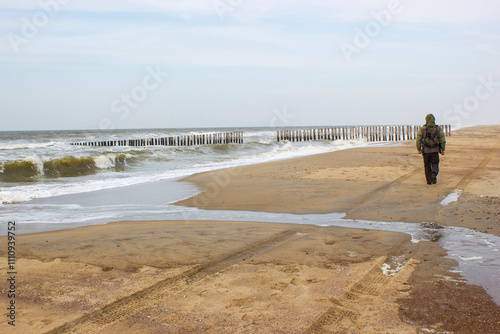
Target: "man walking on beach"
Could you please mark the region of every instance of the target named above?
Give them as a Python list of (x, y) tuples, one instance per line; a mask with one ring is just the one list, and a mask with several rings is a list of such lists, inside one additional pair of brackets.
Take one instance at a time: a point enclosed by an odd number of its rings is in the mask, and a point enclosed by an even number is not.
[(439, 172), (439, 152), (443, 155), (445, 154), (445, 148), (446, 142), (445, 135), (441, 128), (435, 124), (435, 117), (431, 114), (426, 115), (426, 124), (419, 129), (416, 141), (416, 146), (418, 153), (423, 155), (425, 171), (425, 176), (428, 184), (437, 184), (437, 176)]

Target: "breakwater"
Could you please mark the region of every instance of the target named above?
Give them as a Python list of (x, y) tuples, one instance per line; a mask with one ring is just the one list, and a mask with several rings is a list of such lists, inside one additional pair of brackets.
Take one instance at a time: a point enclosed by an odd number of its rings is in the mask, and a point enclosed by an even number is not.
[[(402, 125), (400, 126), (360, 126), (338, 127), (331, 127), (311, 129), (291, 129), (277, 130), (276, 135), (277, 142), (283, 141), (298, 142), (320, 140), (349, 140), (365, 138), (370, 142), (399, 141), (415, 140), (421, 125)], [(103, 147), (108, 146), (187, 146), (236, 143), (237, 144), (243, 143), (243, 131), (236, 131), (232, 132), (184, 135), (139, 139), (131, 139), (77, 142), (70, 143), (70, 145)], [(440, 125), (446, 136), (451, 136), (451, 125)]]
[[(333, 127), (313, 129), (303, 129), (277, 130), (277, 141), (287, 141), (294, 142), (320, 140), (347, 140), (365, 138), (370, 142), (385, 141), (399, 141), (412, 140), (416, 139), (419, 130), (421, 126), (417, 125), (404, 125), (400, 126), (362, 126), (340, 127)], [(446, 136), (451, 136), (451, 125), (440, 125)]]
[(85, 146), (103, 146), (101, 147), (110, 146), (187, 146), (200, 145), (223, 144), (235, 143), (239, 144), (243, 143), (243, 131), (233, 131), (235, 132), (218, 133), (182, 135), (177, 136), (161, 137), (142, 139), (134, 139), (112, 140), (101, 141), (81, 142), (70, 143), (70, 145)]

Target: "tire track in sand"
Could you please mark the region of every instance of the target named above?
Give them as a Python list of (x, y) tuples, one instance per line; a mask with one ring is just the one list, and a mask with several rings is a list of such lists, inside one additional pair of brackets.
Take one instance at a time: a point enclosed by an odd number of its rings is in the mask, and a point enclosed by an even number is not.
[(497, 149), (492, 149), (488, 155), (471, 171), (464, 176), (457, 184), (454, 188), (460, 190), (465, 190), (465, 189), (472, 181), (474, 179), (478, 176), (480, 172), (484, 170), (484, 169), (492, 159), (494, 156), (500, 149), (496, 148)]
[(412, 259), (408, 260), (395, 276), (388, 276), (383, 273), (382, 268), (387, 259), (385, 255), (374, 260), (372, 266), (368, 269), (360, 280), (356, 282), (339, 298), (331, 298), (332, 305), (311, 324), (304, 333), (324, 333), (337, 332), (342, 333), (347, 332), (346, 323), (349, 329), (357, 328), (360, 329), (365, 325), (361, 319), (359, 319), (363, 311), (361, 304), (367, 303), (376, 308), (379, 300), (378, 298), (385, 290), (392, 289), (396, 290), (400, 286), (406, 283), (419, 261)]
[(400, 184), (423, 171), (423, 167), (420, 167), (408, 173), (403, 175), (396, 179), (372, 190), (360, 196), (354, 200), (352, 205), (352, 209), (348, 210), (349, 211), (356, 209), (360, 207), (364, 204), (372, 200), (376, 199), (380, 197), (380, 192), (385, 191), (391, 188), (397, 184)]
[(165, 297), (171, 295), (184, 289), (188, 286), (252, 256), (263, 253), (280, 245), (276, 245), (294, 237), (298, 237), (297, 230), (285, 230), (267, 238), (253, 243), (243, 248), (221, 256), (207, 263), (196, 266), (178, 275), (164, 279), (147, 288), (115, 301), (97, 310), (85, 314), (74, 320), (60, 326), (47, 332), (49, 334), (53, 334), (69, 332), (74, 333), (92, 333), (99, 332), (99, 330), (123, 319), (134, 315), (141, 311), (152, 307), (161, 304)]
[[(388, 190), (397, 184), (401, 184), (415, 175), (423, 172), (424, 167), (420, 167), (388, 183), (370, 191), (363, 195), (357, 198), (353, 203), (353, 208), (357, 208), (375, 199), (380, 197), (380, 193)], [(485, 158), (473, 169), (469, 172), (459, 181), (455, 187), (455, 189), (464, 190), (478, 175), (488, 164), (497, 153), (500, 149), (496, 148), (491, 150)]]

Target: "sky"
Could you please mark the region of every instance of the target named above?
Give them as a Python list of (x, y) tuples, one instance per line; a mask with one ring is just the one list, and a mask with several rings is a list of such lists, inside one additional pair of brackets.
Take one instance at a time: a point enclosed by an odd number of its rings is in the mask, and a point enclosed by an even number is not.
[(298, 0), (38, 0), (0, 0), (0, 131), (147, 128), (254, 127), (271, 126), (396, 125), (423, 124), (427, 113), (435, 114), (438, 124), (474, 125), (500, 123), (500, 0), (360, 0), (356, 1)]

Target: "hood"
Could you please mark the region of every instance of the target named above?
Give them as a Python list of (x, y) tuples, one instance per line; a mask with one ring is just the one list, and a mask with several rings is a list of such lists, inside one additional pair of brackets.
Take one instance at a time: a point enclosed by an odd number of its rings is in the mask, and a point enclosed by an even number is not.
[(435, 118), (432, 114), (428, 114), (425, 119), (426, 119), (426, 124), (429, 125), (435, 125)]

